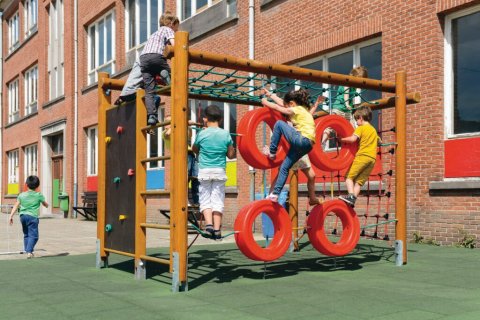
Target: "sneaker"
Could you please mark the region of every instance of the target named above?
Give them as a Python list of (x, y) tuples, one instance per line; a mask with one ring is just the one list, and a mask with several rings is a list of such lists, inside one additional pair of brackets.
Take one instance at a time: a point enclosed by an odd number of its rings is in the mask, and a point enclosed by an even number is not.
[(270, 153), (269, 148), (270, 147), (264, 146), (262, 152), (263, 150), (263, 154), (267, 156), (270, 160), (275, 160), (276, 158), (276, 154), (274, 154)]
[(352, 194), (348, 194), (347, 196), (339, 196), (339, 199), (345, 202), (352, 207), (354, 207), (356, 201), (356, 197)]
[(218, 241), (222, 240), (221, 230), (214, 230), (213, 234), (212, 235), (212, 239)]
[(270, 194), (265, 198), (273, 202), (278, 202), (278, 195), (272, 193)]
[(147, 125), (152, 126), (157, 124), (158, 122), (158, 120), (157, 115), (152, 114), (148, 116)]
[(30, 259), (34, 257), (33, 253), (27, 253), (27, 259)]
[(204, 233), (206, 233), (206, 235), (212, 237), (213, 239), (214, 231), (213, 225), (209, 224), (207, 224), (204, 229)]
[(118, 106), (125, 102), (120, 96), (114, 103), (115, 106)]

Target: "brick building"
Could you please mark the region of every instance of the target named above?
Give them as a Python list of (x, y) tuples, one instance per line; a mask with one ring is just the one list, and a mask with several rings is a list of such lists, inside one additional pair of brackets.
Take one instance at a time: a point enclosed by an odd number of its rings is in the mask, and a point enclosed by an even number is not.
[[(159, 15), (166, 10), (176, 12), (182, 21), (180, 29), (190, 32), (191, 46), (197, 49), (339, 73), (348, 73), (354, 65), (367, 65), (370, 77), (394, 82), (395, 71), (407, 70), (407, 91), (421, 93), (421, 103), (408, 106), (407, 196), (408, 200), (408, 236), (414, 232), (443, 244), (457, 243), (465, 234), (480, 237), (480, 170), (477, 165), (480, 158), (480, 107), (474, 95), (480, 88), (475, 78), (479, 73), (480, 35), (480, 0), (359, 1), (275, 0), (236, 1), (232, 0), (2, 0), (2, 67), (1, 190), (3, 203), (12, 203), (28, 174), (39, 174), (42, 191), (58, 211), (58, 192), (67, 192), (75, 204), (84, 191), (96, 191), (97, 123), (97, 71), (107, 71), (115, 78), (125, 78), (148, 36), (156, 29)], [(228, 184), (226, 226), (231, 224), (238, 209), (250, 201), (250, 171), (239, 155), (237, 160), (228, 163)], [(156, 189), (168, 186), (168, 166), (160, 162), (149, 167), (147, 188)], [(225, 128), (235, 133), (237, 122), (249, 107), (225, 104)], [(161, 134), (148, 142), (150, 155), (163, 153)], [(381, 119), (383, 129), (392, 124), (392, 111), (383, 111)], [(205, 102), (191, 101), (192, 117), (196, 117)], [(262, 172), (257, 170), (255, 181), (257, 193), (263, 183)], [(150, 217), (154, 217), (159, 201), (154, 199), (149, 206)], [(370, 100), (381, 96), (377, 93), (369, 93)], [(169, 112), (167, 99), (164, 114)], [(301, 200), (300, 211), (305, 209)]]

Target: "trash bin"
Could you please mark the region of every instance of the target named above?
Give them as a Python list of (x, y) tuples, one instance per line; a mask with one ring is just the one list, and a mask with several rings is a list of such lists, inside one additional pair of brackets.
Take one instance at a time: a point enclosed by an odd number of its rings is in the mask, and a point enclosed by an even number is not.
[(69, 198), (68, 194), (64, 192), (60, 192), (58, 196), (59, 201), (60, 199), (60, 205), (59, 203), (60, 210), (64, 212), (64, 216), (65, 218), (68, 217), (69, 207)]

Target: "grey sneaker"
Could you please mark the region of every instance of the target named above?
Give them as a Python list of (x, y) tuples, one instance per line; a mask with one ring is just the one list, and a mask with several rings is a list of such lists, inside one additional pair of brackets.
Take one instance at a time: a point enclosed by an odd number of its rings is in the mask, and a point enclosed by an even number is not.
[(156, 125), (158, 123), (158, 119), (156, 115), (152, 114), (148, 116), (147, 125), (152, 126), (152, 125)]
[(356, 198), (353, 194), (349, 194), (346, 196), (339, 196), (339, 199), (345, 202), (352, 207), (354, 207), (355, 206)]

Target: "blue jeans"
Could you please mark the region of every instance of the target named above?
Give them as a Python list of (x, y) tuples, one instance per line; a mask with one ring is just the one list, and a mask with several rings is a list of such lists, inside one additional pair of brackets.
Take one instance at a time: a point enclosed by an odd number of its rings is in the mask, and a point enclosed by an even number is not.
[(187, 165), (187, 173), (189, 178), (191, 182), (191, 190), (192, 200), (193, 204), (199, 204), (199, 187), (200, 183), (198, 180), (198, 160), (194, 153), (189, 151), (187, 157), (188, 162)]
[(283, 121), (277, 121), (274, 127), (270, 145), (270, 154), (276, 154), (282, 134), (290, 144), (290, 148), (285, 159), (280, 166), (276, 183), (273, 190), (273, 194), (279, 195), (288, 177), (289, 171), (290, 169), (299, 159), (312, 150), (312, 144), (311, 140), (301, 135), (300, 133)]
[(21, 214), (20, 219), (24, 235), (24, 249), (26, 253), (33, 253), (34, 249), (39, 237), (38, 229), (39, 219), (30, 215), (26, 214)]

